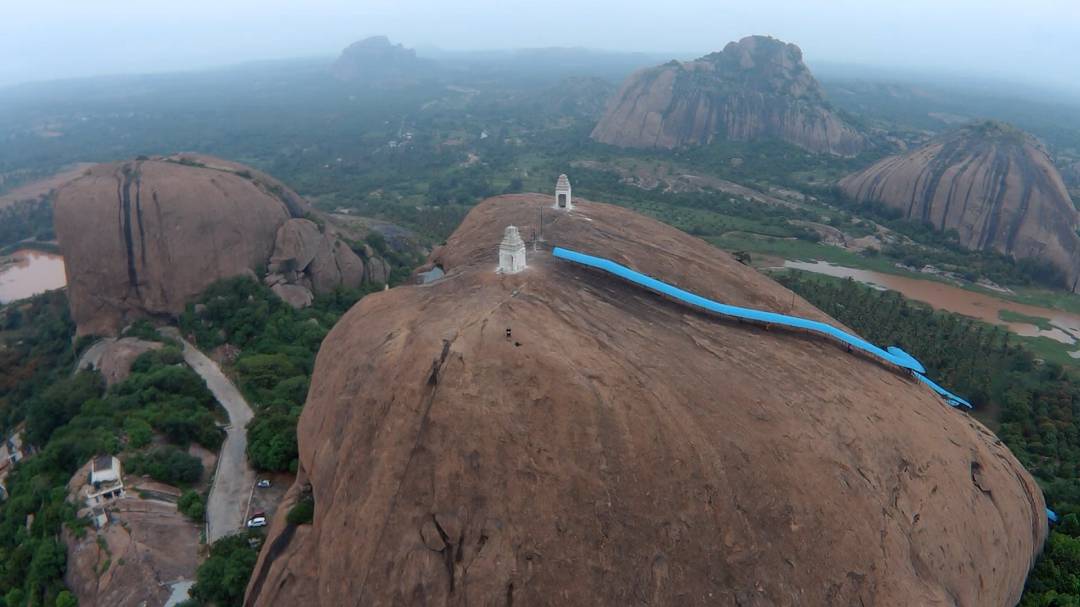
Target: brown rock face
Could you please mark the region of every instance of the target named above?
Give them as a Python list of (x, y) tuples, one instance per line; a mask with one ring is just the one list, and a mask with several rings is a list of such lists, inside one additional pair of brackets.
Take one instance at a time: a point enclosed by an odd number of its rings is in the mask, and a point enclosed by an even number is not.
[(724, 139), (745, 141), (763, 138), (777, 138), (811, 151), (851, 157), (867, 147), (867, 140), (856, 128), (846, 123), (827, 107), (822, 89), (803, 62), (800, 48), (768, 37), (753, 36), (728, 44), (722, 52), (711, 54), (689, 63), (673, 62), (633, 74), (609, 104), (606, 113), (592, 133), (592, 139), (621, 147), (668, 148), (701, 145)]
[(840, 188), (854, 200), (881, 202), (900, 210), (909, 218), (929, 222), (941, 229), (956, 229), (964, 246), (973, 249), (994, 250), (1020, 259), (1029, 258), (1047, 261), (1061, 270), (1069, 288), (1076, 290), (1080, 279), (1080, 218), (1058, 172), (1044, 150), (1033, 137), (1002, 123), (986, 122), (961, 129), (937, 139), (907, 154), (887, 158), (862, 171), (841, 180)]
[[(67, 552), (64, 581), (77, 597), (80, 605), (107, 606), (165, 605), (170, 593), (168, 583), (193, 579), (200, 559), (200, 527), (178, 512), (174, 504), (152, 499), (144, 500), (132, 494), (109, 504), (109, 524), (100, 530), (90, 526), (80, 539), (65, 527), (62, 536)], [(88, 480), (90, 465), (86, 464), (68, 484), (72, 492)], [(90, 516), (89, 510), (84, 510), (81, 515)], [(134, 493), (135, 489), (129, 486), (128, 491)]]
[(216, 280), (250, 273), (270, 257), (278, 227), (291, 216), (287, 204), (259, 181), (233, 172), (162, 159), (98, 165), (56, 193), (54, 223), (66, 263), (70, 306), (80, 334), (114, 334), (128, 323), (139, 318), (178, 315), (186, 304)]
[(308, 219), (293, 219), (286, 222), (279, 228), (274, 251), (269, 268), (270, 273), (283, 273), (291, 282), (309, 285), (315, 294), (329, 293), (339, 286), (357, 288), (365, 281), (364, 261), (338, 238), (336, 231), (323, 232), (318, 225)]
[[(275, 519), (248, 588), (247, 605), (755, 605), (1015, 605), (1046, 530), (1043, 498), (1033, 479), (988, 430), (907, 376), (816, 339), (719, 320), (530, 248), (527, 270), (515, 275), (495, 274), (497, 246), (508, 223), (530, 235), (547, 195), (497, 197), (476, 207), (431, 261), (446, 269), (446, 277), (422, 286), (405, 286), (368, 296), (343, 317), (322, 346), (298, 431), (301, 464), (293, 497), (309, 482), (316, 502), (313, 524), (297, 526)], [(618, 207), (577, 200), (573, 214), (548, 213), (544, 233), (548, 243), (606, 256), (689, 289), (727, 302), (828, 320), (823, 314), (765, 277), (698, 239)]]
[(328, 221), (321, 226), (299, 216), (316, 215), (299, 195), (271, 177), (249, 168), (216, 158), (188, 155), (95, 166), (56, 192), (54, 225), (65, 257), (70, 304), (80, 334), (113, 335), (134, 319), (177, 316), (188, 303), (216, 281), (268, 267), (273, 272), (270, 286), (286, 283), (297, 288), (275, 290), (293, 305), (308, 305), (311, 295), (331, 292), (338, 286), (357, 288), (369, 277), (386, 279), (383, 259), (369, 259), (374, 271), (367, 271), (364, 262), (344, 241), (338, 230)]

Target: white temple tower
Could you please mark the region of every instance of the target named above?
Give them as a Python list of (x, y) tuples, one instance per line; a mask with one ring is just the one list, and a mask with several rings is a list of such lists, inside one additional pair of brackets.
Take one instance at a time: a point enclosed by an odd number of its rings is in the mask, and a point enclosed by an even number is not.
[(504, 238), (499, 247), (499, 263), (498, 272), (503, 273), (512, 274), (520, 272), (526, 268), (526, 246), (516, 227), (511, 225), (505, 228)]
[(567, 175), (561, 174), (558, 179), (556, 187), (556, 201), (555, 208), (568, 210), (572, 210), (573, 206), (571, 192), (571, 186)]

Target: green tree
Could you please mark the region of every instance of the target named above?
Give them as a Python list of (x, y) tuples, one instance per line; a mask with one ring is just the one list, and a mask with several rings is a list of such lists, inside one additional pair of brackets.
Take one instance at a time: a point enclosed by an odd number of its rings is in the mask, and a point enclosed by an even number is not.
[(191, 590), (191, 595), (205, 603), (210, 602), (222, 607), (242, 606), (244, 592), (258, 557), (258, 551), (250, 546), (249, 539), (254, 536), (246, 534), (238, 534), (221, 539), (211, 546), (209, 558), (197, 569), (196, 583)]
[(200, 522), (204, 519), (205, 511), (205, 501), (203, 496), (199, 493), (193, 490), (188, 490), (178, 499), (178, 510), (190, 518), (195, 521)]
[(248, 444), (247, 451), (249, 459), (257, 469), (271, 471), (282, 471), (289, 470), (292, 463), (298, 456), (298, 450), (296, 434), (296, 417), (290, 414), (270, 412), (256, 416), (248, 426)]

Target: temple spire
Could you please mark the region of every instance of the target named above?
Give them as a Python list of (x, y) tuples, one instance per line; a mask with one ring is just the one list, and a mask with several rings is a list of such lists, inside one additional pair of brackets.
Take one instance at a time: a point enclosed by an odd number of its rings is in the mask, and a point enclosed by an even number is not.
[(526, 246), (518, 231), (517, 227), (512, 225), (506, 227), (504, 234), (504, 238), (499, 246), (499, 262), (498, 273), (512, 274), (520, 272), (526, 268)]

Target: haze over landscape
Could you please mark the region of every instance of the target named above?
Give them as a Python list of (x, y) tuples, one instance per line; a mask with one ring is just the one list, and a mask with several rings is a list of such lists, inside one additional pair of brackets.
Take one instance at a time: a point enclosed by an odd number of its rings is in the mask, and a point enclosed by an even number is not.
[(289, 0), (194, 0), (176, 3), (109, 1), (88, 3), (47, 0), (31, 3), (7, 3), (0, 21), (0, 53), (9, 58), (0, 65), (0, 84), (122, 73), (145, 73), (213, 67), (248, 61), (334, 54), (353, 40), (380, 33), (411, 46), (452, 50), (481, 50), (540, 47), (575, 47), (665, 54), (690, 59), (747, 34), (763, 33), (798, 42), (815, 63), (849, 64), (1027, 82), (1080, 93), (1075, 74), (1080, 48), (1080, 4), (1067, 0), (974, 0), (889, 2), (850, 0), (825, 1), (767, 0), (749, 3), (732, 0), (686, 0), (676, 3), (552, 0), (548, 2), (489, 0), (446, 2), (439, 0), (316, 0), (300, 3)]
[(647, 605), (1075, 607), (1080, 604), (1080, 88), (1080, 5), (1055, 0), (959, 2), (572, 2), (268, 0), (75, 3), (45, 0), (0, 8), (0, 607), (337, 607), (341, 605)]

